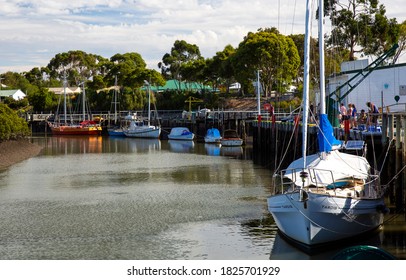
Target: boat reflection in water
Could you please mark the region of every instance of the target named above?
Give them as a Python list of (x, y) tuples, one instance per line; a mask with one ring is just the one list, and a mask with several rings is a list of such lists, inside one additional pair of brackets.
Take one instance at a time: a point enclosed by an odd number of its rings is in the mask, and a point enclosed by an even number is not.
[(52, 149), (53, 153), (68, 154), (75, 153), (73, 154), (101, 153), (103, 149), (103, 136), (82, 136), (55, 136), (42, 139), (46, 142), (47, 149)]
[(179, 153), (188, 153), (193, 151), (195, 145), (194, 141), (175, 140), (168, 140), (168, 143), (171, 151)]
[(382, 247), (382, 241), (384, 237), (382, 231), (378, 230), (361, 237), (355, 238), (350, 241), (342, 241), (326, 246), (317, 247), (310, 250), (300, 249), (287, 239), (278, 231), (275, 237), (270, 256), (270, 260), (330, 260), (337, 259), (338, 255), (348, 248), (360, 246), (373, 246), (377, 248)]
[(243, 154), (243, 148), (240, 146), (221, 146), (221, 154), (222, 156), (226, 156), (237, 157)]
[(205, 150), (207, 155), (214, 156), (220, 156), (220, 149), (221, 151), (220, 145), (214, 144), (205, 144), (204, 147), (205, 145)]
[(159, 150), (161, 150), (161, 142), (159, 139), (147, 138), (126, 138), (128, 142), (128, 144), (132, 151), (140, 153), (146, 153), (150, 151)]

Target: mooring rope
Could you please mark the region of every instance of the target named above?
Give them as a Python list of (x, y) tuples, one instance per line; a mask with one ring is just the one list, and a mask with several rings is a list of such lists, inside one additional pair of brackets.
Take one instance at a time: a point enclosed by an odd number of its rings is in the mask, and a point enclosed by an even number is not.
[[(303, 211), (298, 208), (293, 204), (293, 205), (300, 214), (304, 216), (307, 220), (319, 227), (327, 231), (336, 233), (341, 234), (346, 234), (345, 232), (341, 232), (332, 230), (325, 227), (317, 223), (309, 217), (304, 213), (303, 212)], [(361, 223), (355, 220), (351, 217), (345, 212), (343, 210), (344, 215), (350, 219), (352, 223), (353, 222), (354, 222), (362, 226), (369, 227), (371, 227), (367, 225), (362, 223)], [(344, 208), (340, 208), (337, 204), (335, 200), (336, 206), (341, 210)], [(293, 197), (291, 197), (292, 199), (293, 201)], [(292, 194), (293, 196), (293, 193)]]

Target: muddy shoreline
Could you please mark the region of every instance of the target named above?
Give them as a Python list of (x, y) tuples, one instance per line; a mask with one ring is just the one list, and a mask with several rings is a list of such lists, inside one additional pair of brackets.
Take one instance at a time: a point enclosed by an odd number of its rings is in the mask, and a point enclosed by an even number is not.
[(14, 164), (25, 160), (31, 157), (38, 155), (43, 148), (35, 144), (30, 143), (28, 139), (22, 140), (13, 140), (0, 142), (0, 170), (7, 168)]

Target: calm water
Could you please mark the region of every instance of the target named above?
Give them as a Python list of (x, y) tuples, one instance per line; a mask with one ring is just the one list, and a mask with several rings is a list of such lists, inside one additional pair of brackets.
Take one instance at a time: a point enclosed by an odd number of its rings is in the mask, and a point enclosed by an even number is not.
[[(329, 259), (337, 250), (310, 256), (290, 246), (279, 236), (266, 207), (266, 201), (272, 180), (270, 170), (252, 163), (250, 149), (241, 148), (233, 149), (198, 143), (104, 137), (39, 137), (31, 140), (44, 147), (41, 154), (0, 172), (0, 259), (7, 259), (245, 259)], [(406, 259), (406, 225), (404, 216), (391, 215), (388, 222), (380, 232), (361, 242), (382, 247), (399, 258)]]

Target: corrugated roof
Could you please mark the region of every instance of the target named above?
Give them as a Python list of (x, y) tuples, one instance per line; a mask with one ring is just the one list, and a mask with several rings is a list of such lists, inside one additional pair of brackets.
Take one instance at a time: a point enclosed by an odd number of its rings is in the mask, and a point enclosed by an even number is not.
[[(210, 90), (211, 88), (212, 87), (205, 86), (202, 84), (195, 82), (184, 82), (176, 80), (168, 80), (164, 86), (151, 86), (151, 90), (154, 91), (176, 90), (184, 91), (189, 90), (195, 91), (204, 90), (202, 89)], [(147, 88), (144, 85), (143, 89)]]

